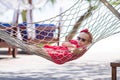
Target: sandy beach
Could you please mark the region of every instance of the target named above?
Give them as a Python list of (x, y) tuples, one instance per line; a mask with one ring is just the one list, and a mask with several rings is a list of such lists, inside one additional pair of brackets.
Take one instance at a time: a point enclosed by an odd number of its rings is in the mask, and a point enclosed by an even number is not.
[[(97, 34), (95, 34), (95, 36), (98, 40), (103, 38), (102, 35), (106, 36), (106, 37), (112, 34), (112, 32), (116, 31), (116, 33), (120, 31), (119, 28), (119, 20), (118, 23), (116, 18), (115, 20), (110, 11), (101, 5), (99, 7), (98, 4), (102, 2), (99, 2), (94, 0), (91, 2), (92, 0), (81, 0), (79, 6), (72, 6), (73, 4), (76, 0), (70, 1), (72, 0), (57, 0), (54, 6), (47, 2), (48, 6), (43, 5), (42, 1), (46, 1), (47, 0), (30, 0), (27, 2), (24, 0), (14, 0), (9, 2), (9, 0), (1, 0), (1, 13), (1, 17), (0, 22), (10, 23), (14, 23), (15, 24), (13, 27), (18, 26), (17, 31), (18, 35), (20, 31), (24, 32), (26, 30), (19, 28), (19, 26), (15, 23), (22, 23), (22, 22), (26, 21), (25, 25), (27, 25), (27, 33), (23, 34), (19, 35), (20, 40), (21, 38), (22, 40), (21, 35), (25, 35), (23, 37), (27, 36), (28, 34), (28, 38), (32, 39), (36, 37), (35, 35), (39, 33), (44, 32), (45, 29), (40, 31), (38, 31), (34, 28), (32, 28), (36, 30), (30, 31), (32, 30), (28, 27), (35, 27), (32, 23), (37, 23), (43, 24), (43, 22), (46, 24), (50, 23), (54, 23), (57, 28), (57, 32), (56, 29), (54, 34), (59, 33), (59, 27), (61, 27), (60, 29), (60, 36), (58, 35), (59, 38), (62, 38), (61, 43), (63, 40), (62, 35), (66, 36), (67, 34), (71, 33), (71, 31), (75, 32), (77, 30), (70, 30), (72, 29), (70, 26), (74, 25), (76, 27), (77, 22), (78, 24), (78, 19), (80, 19), (79, 23), (80, 29), (85, 28), (90, 28), (91, 32), (96, 33), (97, 33), (98, 30), (98, 36), (97, 38)], [(110, 64), (111, 62), (120, 61), (120, 34), (118, 34), (99, 41), (95, 44), (87, 51), (85, 55), (78, 59), (61, 65), (56, 64), (41, 57), (36, 55), (26, 53), (22, 51), (19, 51), (16, 58), (12, 58), (12, 55), (8, 55), (6, 49), (1, 49), (0, 47), (0, 80), (111, 80), (111, 68)], [(120, 11), (120, 6), (117, 6), (117, 2), (116, 4), (112, 6), (115, 7), (115, 11), (111, 8), (113, 13), (119, 18), (118, 14), (116, 12), (117, 9), (119, 13)], [(117, 69), (117, 80), (120, 80), (120, 67), (118, 68)], [(107, 0), (111, 2), (116, 1), (114, 0)], [(15, 29), (11, 28), (10, 31), (13, 29), (15, 34)], [(54, 31), (50, 31), (46, 31), (51, 33), (54, 32)], [(54, 0), (48, 0), (48, 1), (52, 1), (53, 4)], [(25, 20), (21, 19), (24, 18), (24, 16), (26, 16)], [(33, 1), (38, 1), (36, 2), (32, 4)], [(109, 6), (108, 3), (106, 6), (110, 7)], [(108, 35), (104, 33), (108, 32)], [(41, 23), (42, 20), (46, 20), (42, 22)], [(4, 25), (1, 23), (2, 27)], [(23, 13), (27, 13), (25, 15)], [(65, 13), (61, 13), (64, 12), (65, 10)], [(15, 13), (16, 11), (16, 14), (12, 14)], [(69, 27), (67, 27), (68, 24)], [(104, 0), (102, 1), (105, 2)], [(109, 14), (107, 13), (110, 12)], [(106, 27), (104, 28), (101, 27)]]
[[(107, 62), (103, 61), (96, 61), (91, 59), (88, 60), (84, 58), (84, 59), (81, 58), (77, 60), (72, 61), (62, 65), (58, 65), (45, 59), (35, 55), (17, 54), (17, 58), (12, 58), (11, 55), (0, 55), (0, 80), (111, 80), (111, 69), (110, 65), (108, 61)], [(120, 71), (118, 68), (118, 80), (120, 80)]]
[[(120, 58), (119, 53), (120, 55), (119, 45), (115, 45), (119, 43), (119, 37), (110, 37), (112, 38), (108, 38), (97, 43), (84, 55), (80, 58), (76, 60), (66, 63), (62, 65), (58, 65), (52, 62), (40, 57), (36, 55), (32, 55), (21, 52), (18, 53), (16, 58), (12, 58), (12, 56), (7, 54), (3, 49), (0, 51), (0, 80), (111, 80), (111, 69), (110, 62), (117, 61), (115, 60), (120, 60)], [(118, 67), (117, 76), (118, 80), (120, 80), (120, 70)]]

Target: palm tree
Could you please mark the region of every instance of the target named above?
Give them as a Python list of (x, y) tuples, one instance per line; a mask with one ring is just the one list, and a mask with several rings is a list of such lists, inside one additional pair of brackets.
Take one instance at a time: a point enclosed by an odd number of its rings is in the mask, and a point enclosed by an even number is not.
[[(22, 10), (22, 18), (23, 22), (26, 22), (28, 20), (26, 18), (27, 14), (27, 10)], [(51, 2), (54, 6), (54, 3), (57, 1), (55, 0), (47, 0), (45, 1), (43, 6), (47, 4), (49, 2)], [(32, 0), (28, 0), (28, 2), (32, 7)], [(30, 11), (30, 14), (29, 14), (32, 20), (32, 8)], [(24, 4), (24, 1), (23, 2)]]
[(97, 6), (92, 6), (91, 4), (92, 0), (87, 0), (89, 4), (88, 10), (78, 19), (74, 26), (72, 30), (66, 37), (66, 41), (72, 39), (75, 35), (76, 33), (83, 21), (91, 16), (93, 10), (97, 9)]

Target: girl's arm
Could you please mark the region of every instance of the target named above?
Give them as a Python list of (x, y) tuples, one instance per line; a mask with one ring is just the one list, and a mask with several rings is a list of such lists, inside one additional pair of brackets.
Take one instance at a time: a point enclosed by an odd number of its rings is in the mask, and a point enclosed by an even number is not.
[(71, 42), (64, 42), (63, 41), (62, 46), (68, 47), (72, 47), (75, 48), (76, 46), (75, 45), (70, 43)]
[(78, 54), (82, 53), (85, 49), (85, 47), (76, 48), (76, 45), (72, 44), (69, 42), (63, 42), (62, 45), (63, 46), (67, 47), (68, 49), (71, 53), (76, 55), (77, 54)]
[(85, 49), (83, 48), (76, 48), (71, 52), (74, 54), (78, 54), (82, 53)]

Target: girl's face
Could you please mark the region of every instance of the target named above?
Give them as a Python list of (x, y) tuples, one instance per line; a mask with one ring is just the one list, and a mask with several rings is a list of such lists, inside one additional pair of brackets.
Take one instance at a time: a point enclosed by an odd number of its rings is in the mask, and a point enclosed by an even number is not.
[(86, 45), (90, 44), (89, 35), (83, 32), (81, 32), (77, 38), (78, 42), (81, 46), (88, 46)]

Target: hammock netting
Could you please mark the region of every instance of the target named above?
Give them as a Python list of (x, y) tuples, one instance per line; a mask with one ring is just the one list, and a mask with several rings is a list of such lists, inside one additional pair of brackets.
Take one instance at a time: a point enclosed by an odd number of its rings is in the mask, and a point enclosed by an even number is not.
[[(94, 0), (90, 2), (87, 0), (77, 0), (74, 5), (67, 10), (60, 14), (56, 16), (46, 20), (42, 21), (35, 22), (29, 23), (20, 23), (16, 25), (0, 23), (0, 38), (7, 42), (9, 44), (17, 47), (22, 49), (26, 51), (32, 52), (43, 57), (45, 56), (37, 53), (39, 53), (43, 52), (41, 48), (43, 47), (41, 46), (45, 44), (54, 45), (60, 45), (61, 43), (62, 42), (68, 39), (76, 38), (76, 37), (82, 29), (88, 28), (91, 33), (92, 33), (93, 37), (93, 41), (92, 45), (98, 41), (102, 39), (106, 38), (120, 32), (120, 16), (117, 16), (119, 15), (113, 12), (117, 11), (119, 14), (120, 10), (120, 5), (112, 5), (112, 7), (115, 11), (112, 12), (106, 5), (105, 7), (104, 1), (107, 2), (104, 0)], [(110, 5), (110, 1), (111, 0), (107, 1)]]

